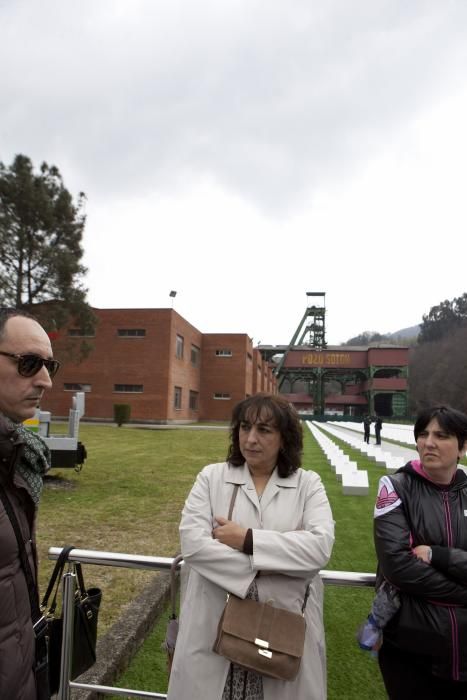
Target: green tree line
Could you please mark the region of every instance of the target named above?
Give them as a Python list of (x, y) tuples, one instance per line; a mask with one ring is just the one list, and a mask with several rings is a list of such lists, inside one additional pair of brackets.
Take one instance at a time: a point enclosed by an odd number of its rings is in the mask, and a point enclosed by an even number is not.
[(423, 318), (417, 344), (410, 350), (409, 379), (409, 386), (412, 406), (414, 410), (437, 403), (446, 403), (467, 413), (467, 292), (452, 300), (446, 300), (431, 308)]
[[(409, 380), (410, 410), (414, 413), (424, 407), (435, 404), (448, 404), (467, 413), (467, 292), (451, 300), (445, 300), (434, 306), (423, 317), (418, 336), (411, 339), (401, 339), (401, 343), (410, 345), (409, 362)], [(381, 342), (392, 343), (397, 342), (393, 337), (375, 332), (366, 331), (346, 341), (346, 345), (355, 346)]]
[(53, 332), (67, 325), (71, 320), (81, 328), (88, 331), (93, 329), (95, 321), (92, 311), (86, 300), (87, 290), (84, 286), (83, 280), (86, 270), (81, 261), (83, 255), (82, 238), (86, 220), (84, 209), (86, 196), (81, 191), (75, 199), (66, 188), (58, 167), (43, 162), (36, 172), (32, 162), (27, 156), (18, 154), (9, 166), (0, 161), (0, 306), (25, 309), (37, 316), (48, 332)]

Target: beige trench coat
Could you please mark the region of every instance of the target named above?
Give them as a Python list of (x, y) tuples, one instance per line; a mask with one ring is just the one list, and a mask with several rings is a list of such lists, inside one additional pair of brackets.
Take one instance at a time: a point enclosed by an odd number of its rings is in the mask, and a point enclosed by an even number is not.
[[(326, 696), (326, 667), (323, 619), (323, 588), (318, 572), (329, 560), (334, 539), (334, 521), (324, 488), (318, 474), (300, 469), (288, 478), (282, 478), (274, 471), (259, 501), (247, 466), (233, 467), (226, 463), (210, 464), (200, 472), (184, 506), (180, 527), (181, 548), (189, 573), (180, 614), (180, 626), (168, 692), (168, 700), (221, 700), (230, 662), (212, 651), (219, 619), (225, 604), (227, 591), (244, 598), (257, 572), (262, 571), (257, 583), (260, 602), (272, 599), (280, 607), (300, 612), (307, 584), (311, 583), (305, 617), (307, 625), (304, 654), (299, 674), (294, 682), (286, 682), (263, 678), (264, 700), (324, 700)], [(249, 556), (212, 538), (215, 515), (227, 517), (233, 486), (237, 482), (240, 486), (231, 520), (253, 530), (254, 554)]]

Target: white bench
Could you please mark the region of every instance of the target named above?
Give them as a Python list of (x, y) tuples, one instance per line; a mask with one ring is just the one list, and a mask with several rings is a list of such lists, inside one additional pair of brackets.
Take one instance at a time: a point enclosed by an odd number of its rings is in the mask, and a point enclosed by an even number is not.
[(368, 495), (369, 491), (369, 487), (368, 474), (366, 470), (358, 470), (356, 471), (346, 471), (342, 473), (342, 479), (343, 495)]

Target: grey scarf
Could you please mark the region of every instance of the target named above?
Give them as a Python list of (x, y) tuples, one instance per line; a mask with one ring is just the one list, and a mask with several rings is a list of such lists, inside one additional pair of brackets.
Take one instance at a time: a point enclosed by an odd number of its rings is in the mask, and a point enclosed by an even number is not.
[(43, 476), (50, 468), (50, 450), (40, 436), (28, 429), (21, 423), (16, 423), (5, 417), (5, 421), (8, 428), (14, 431), (15, 442), (25, 445), (20, 458), (17, 462), (15, 468), (17, 473), (20, 474), (27, 484), (31, 495), (36, 505), (38, 505), (43, 486)]

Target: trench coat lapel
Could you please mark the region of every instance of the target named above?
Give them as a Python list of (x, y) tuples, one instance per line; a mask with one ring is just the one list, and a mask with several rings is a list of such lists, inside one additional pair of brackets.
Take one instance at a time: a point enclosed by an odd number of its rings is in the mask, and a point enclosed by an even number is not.
[(230, 468), (226, 476), (226, 483), (239, 484), (243, 492), (253, 505), (258, 512), (265, 510), (268, 506), (276, 497), (282, 488), (297, 488), (299, 480), (298, 477), (298, 471), (286, 478), (281, 478), (278, 474), (276, 467), (267, 484), (261, 498), (261, 506), (257, 494), (250, 472), (246, 463), (241, 467)]
[(298, 473), (296, 472), (288, 477), (286, 478), (281, 478), (278, 474), (276, 467), (263, 492), (261, 500), (261, 510), (264, 512), (269, 505), (277, 496), (282, 488), (297, 488), (298, 482)]
[(258, 512), (260, 512), (259, 501), (249, 470), (245, 462), (244, 465), (240, 467), (230, 467), (226, 476), (226, 483), (239, 484), (242, 491)]

